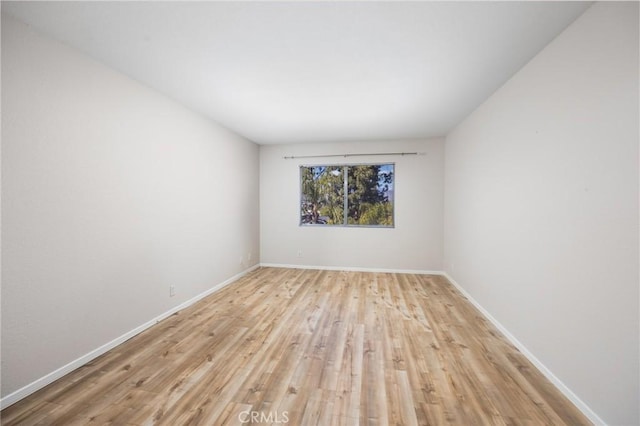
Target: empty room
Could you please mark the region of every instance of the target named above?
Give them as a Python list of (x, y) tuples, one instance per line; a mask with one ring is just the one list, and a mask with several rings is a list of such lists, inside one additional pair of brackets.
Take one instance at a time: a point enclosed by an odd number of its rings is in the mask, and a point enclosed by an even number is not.
[(622, 2), (232, 1), (1, 2), (1, 315), (0, 424), (4, 425), (621, 425), (640, 425), (640, 133), (639, 2)]

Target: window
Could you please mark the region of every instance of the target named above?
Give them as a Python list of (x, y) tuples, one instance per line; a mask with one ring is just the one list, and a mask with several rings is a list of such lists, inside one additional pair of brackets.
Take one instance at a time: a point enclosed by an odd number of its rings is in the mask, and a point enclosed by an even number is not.
[(394, 227), (394, 164), (361, 164), (359, 165), (327, 165), (305, 166), (300, 167), (301, 194), (300, 199), (300, 225)]

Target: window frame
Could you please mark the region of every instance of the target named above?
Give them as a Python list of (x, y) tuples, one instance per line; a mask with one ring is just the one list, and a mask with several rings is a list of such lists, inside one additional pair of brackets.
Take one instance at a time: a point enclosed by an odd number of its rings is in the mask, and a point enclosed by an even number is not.
[[(395, 181), (396, 171), (396, 162), (364, 162), (362, 163), (329, 163), (307, 164), (299, 164), (298, 182), (299, 186), (297, 209), (299, 221), (298, 227), (351, 228), (363, 228), (394, 229), (396, 226), (396, 215), (395, 211), (396, 191)], [(392, 225), (370, 225), (348, 224), (348, 168), (356, 166), (383, 166), (388, 165), (392, 166), (393, 178), (393, 189), (391, 202), (392, 210)], [(337, 224), (303, 223), (301, 214), (302, 200), (302, 178), (303, 168), (310, 168), (312, 167), (341, 167), (344, 181), (343, 219), (343, 224)]]

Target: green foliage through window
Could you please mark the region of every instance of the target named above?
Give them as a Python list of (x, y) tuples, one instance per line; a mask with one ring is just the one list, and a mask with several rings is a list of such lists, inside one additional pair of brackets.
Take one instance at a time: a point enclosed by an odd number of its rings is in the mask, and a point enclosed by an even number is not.
[(394, 164), (367, 164), (365, 165), (339, 165), (301, 166), (300, 170), (301, 182), (301, 210), (300, 224), (305, 225), (337, 225), (394, 227)]

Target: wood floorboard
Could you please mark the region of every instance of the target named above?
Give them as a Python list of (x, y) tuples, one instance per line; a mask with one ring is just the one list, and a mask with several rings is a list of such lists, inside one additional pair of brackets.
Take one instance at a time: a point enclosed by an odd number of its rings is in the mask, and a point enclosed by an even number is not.
[(442, 276), (426, 275), (260, 268), (231, 285), (172, 316), (35, 393), (0, 412), (1, 425), (230, 425), (247, 424), (339, 425), (583, 425), (592, 424)]

